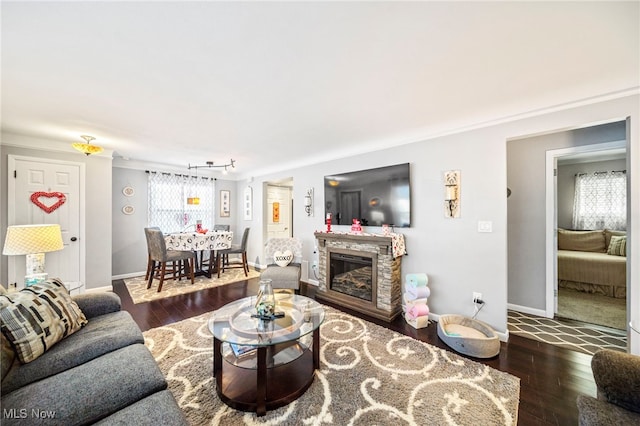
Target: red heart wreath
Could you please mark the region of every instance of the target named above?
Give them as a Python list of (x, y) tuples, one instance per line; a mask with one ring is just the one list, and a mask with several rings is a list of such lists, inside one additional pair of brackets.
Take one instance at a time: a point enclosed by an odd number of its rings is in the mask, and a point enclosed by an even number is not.
[[(66, 202), (66, 197), (63, 193), (59, 192), (45, 192), (39, 191), (33, 193), (30, 198), (32, 203), (39, 207), (44, 211), (49, 214), (58, 208)], [(57, 202), (50, 206), (43, 204), (39, 199), (40, 197), (57, 198)]]

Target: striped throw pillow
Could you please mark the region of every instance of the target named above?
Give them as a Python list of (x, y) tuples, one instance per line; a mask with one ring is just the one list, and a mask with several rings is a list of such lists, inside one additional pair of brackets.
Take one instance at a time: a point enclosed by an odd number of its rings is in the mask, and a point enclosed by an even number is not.
[(0, 295), (0, 315), (2, 332), (14, 348), (19, 359), (23, 364), (34, 360), (59, 341), (75, 332), (87, 323), (86, 318), (78, 306), (72, 299), (61, 281), (57, 279), (52, 279), (39, 284), (30, 286), (18, 292)]
[(626, 256), (626, 236), (611, 236), (611, 240), (606, 254), (612, 255), (621, 256)]

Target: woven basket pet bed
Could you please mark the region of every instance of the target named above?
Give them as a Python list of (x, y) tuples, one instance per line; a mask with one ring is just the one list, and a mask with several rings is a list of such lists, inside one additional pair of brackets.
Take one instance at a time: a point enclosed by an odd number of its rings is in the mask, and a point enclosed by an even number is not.
[(478, 358), (490, 358), (498, 355), (500, 348), (500, 344), (499, 337), (489, 325), (481, 321), (460, 315), (440, 315), (437, 330), (438, 336), (450, 347), (459, 353)]

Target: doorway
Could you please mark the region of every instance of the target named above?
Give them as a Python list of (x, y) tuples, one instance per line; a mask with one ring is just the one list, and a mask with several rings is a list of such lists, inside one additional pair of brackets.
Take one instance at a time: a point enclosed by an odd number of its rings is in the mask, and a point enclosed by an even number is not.
[[(606, 254), (610, 231), (608, 226), (589, 226), (596, 231), (575, 233), (573, 223), (575, 184), (577, 175), (626, 170), (626, 140), (547, 151), (546, 166), (547, 217), (546, 221), (547, 253), (546, 291), (547, 297), (546, 316), (575, 320), (616, 330), (625, 334), (628, 315), (626, 307), (626, 278), (624, 272), (626, 259)], [(601, 253), (581, 252), (579, 247), (559, 247), (558, 236), (561, 232), (561, 244), (572, 244), (576, 239), (592, 235), (597, 240), (602, 239)], [(614, 229), (613, 233), (626, 234), (631, 218), (627, 217), (627, 223), (624, 232)], [(603, 228), (601, 233), (597, 232), (596, 228)], [(621, 269), (620, 277), (614, 276)], [(628, 187), (628, 173), (626, 179)]]
[(292, 199), (293, 189), (293, 178), (288, 178), (283, 180), (266, 182), (264, 187), (265, 199), (266, 204), (264, 210), (265, 214), (264, 221), (266, 225), (265, 242), (268, 238), (279, 237), (293, 237), (293, 203)]

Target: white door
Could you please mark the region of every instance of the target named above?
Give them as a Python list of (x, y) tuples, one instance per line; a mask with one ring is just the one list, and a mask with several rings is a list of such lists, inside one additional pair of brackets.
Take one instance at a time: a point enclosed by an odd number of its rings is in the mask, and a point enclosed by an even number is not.
[[(57, 277), (66, 282), (79, 282), (84, 280), (83, 268), (81, 268), (81, 244), (80, 239), (81, 201), (80, 180), (83, 170), (83, 164), (28, 157), (8, 156), (8, 225), (39, 224), (60, 224), (64, 245), (63, 251), (45, 253), (45, 271), (52, 277)], [(24, 285), (25, 266), (25, 256), (8, 256), (8, 275), (9, 283), (17, 283), (18, 288)], [(50, 207), (60, 199), (54, 193), (62, 193), (66, 199), (62, 205), (50, 213), (33, 203), (30, 196), (36, 192), (46, 192), (37, 200), (46, 207)]]
[(267, 237), (292, 237), (292, 232), (291, 225), (292, 219), (291, 215), (292, 201), (292, 197), (291, 188), (287, 187), (269, 185), (267, 188)]

